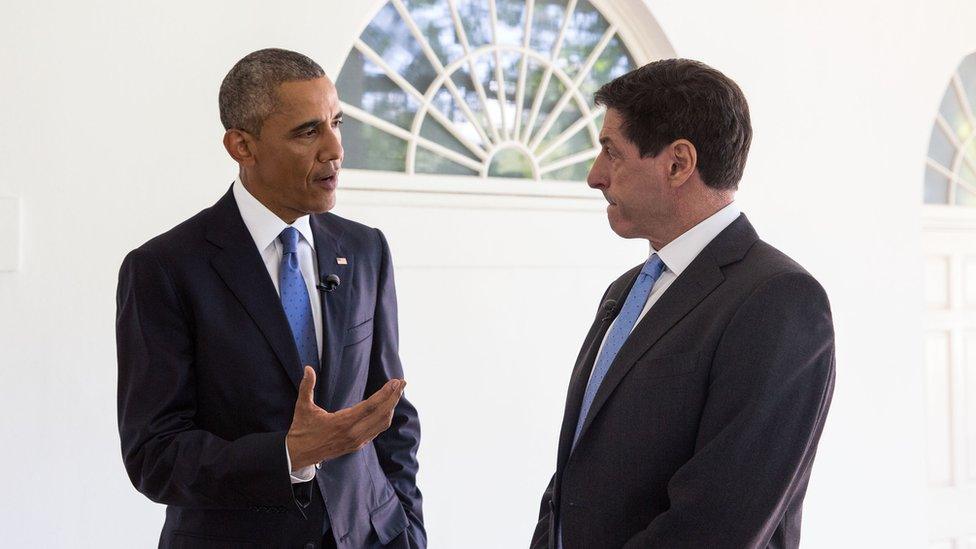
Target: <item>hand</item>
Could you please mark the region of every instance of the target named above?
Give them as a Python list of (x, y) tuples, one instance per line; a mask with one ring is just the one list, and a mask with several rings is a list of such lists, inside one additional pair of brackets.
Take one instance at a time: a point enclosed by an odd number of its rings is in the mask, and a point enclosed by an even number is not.
[(359, 450), (391, 425), (393, 411), (401, 396), (407, 382), (393, 378), (366, 400), (349, 408), (330, 413), (315, 404), (313, 398), (316, 377), (313, 369), (306, 365), (300, 386), (292, 423), (286, 436), (286, 444), (291, 461), (291, 467), (295, 470)]

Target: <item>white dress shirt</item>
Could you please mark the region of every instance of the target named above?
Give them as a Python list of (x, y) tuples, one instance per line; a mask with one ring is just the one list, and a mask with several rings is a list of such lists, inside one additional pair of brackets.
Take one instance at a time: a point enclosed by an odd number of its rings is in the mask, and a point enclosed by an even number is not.
[[(663, 262), (666, 268), (654, 284), (634, 327), (636, 327), (671, 285), (713, 239), (739, 217), (740, 211), (734, 201), (684, 233), (658, 251), (654, 250), (653, 245), (650, 246), (650, 255), (657, 254)], [(616, 322), (616, 318), (605, 334), (597, 356), (597, 362), (602, 353), (605, 341)]]
[[(246, 190), (239, 178), (233, 183), (233, 194), (243, 220), (267, 269), (276, 290), (280, 294), (279, 273), (283, 250), (282, 244), (278, 237), (288, 225)], [(298, 230), (300, 236), (297, 249), (299, 265), (309, 296), (319, 356), (322, 357), (323, 341), (322, 319), (320, 297), (316, 285), (318, 280), (317, 263), (315, 259), (313, 234), (310, 227), (309, 216), (305, 215), (297, 219), (291, 226)], [(308, 466), (297, 471), (291, 471), (291, 483), (307, 482), (315, 476), (315, 466)], [(286, 444), (285, 451), (290, 471), (291, 463)]]

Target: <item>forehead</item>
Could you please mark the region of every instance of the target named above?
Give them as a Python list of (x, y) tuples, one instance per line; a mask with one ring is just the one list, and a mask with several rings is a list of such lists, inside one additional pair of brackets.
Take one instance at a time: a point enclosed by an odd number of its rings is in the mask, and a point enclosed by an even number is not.
[(600, 133), (600, 141), (607, 140), (618, 142), (627, 140), (623, 135), (621, 130), (624, 120), (621, 114), (615, 109), (607, 109)]
[(326, 77), (315, 78), (317, 79), (284, 82), (277, 87), (277, 107), (274, 114), (288, 119), (299, 118), (318, 117), (324, 119), (329, 119), (341, 109), (335, 85)]

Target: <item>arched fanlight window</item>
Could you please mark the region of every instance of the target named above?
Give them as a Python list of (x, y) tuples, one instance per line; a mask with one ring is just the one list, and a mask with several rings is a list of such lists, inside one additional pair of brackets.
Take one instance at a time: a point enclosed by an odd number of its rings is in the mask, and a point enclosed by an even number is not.
[(939, 113), (931, 134), (924, 186), (924, 202), (930, 204), (976, 206), (976, 130), (976, 116), (976, 52), (966, 57), (953, 75), (940, 106)]
[(582, 181), (599, 149), (598, 136), (604, 110), (593, 105), (592, 94), (600, 85), (634, 68), (636, 64), (613, 24), (588, 0), (391, 0), (383, 6), (355, 42), (336, 80), (346, 119), (342, 140), (347, 151), (345, 167), (394, 172), (572, 181)]

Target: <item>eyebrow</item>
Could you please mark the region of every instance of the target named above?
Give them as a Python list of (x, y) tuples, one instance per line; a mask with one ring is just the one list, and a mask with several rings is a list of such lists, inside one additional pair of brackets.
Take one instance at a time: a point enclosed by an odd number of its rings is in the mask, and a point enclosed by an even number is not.
[[(290, 133), (299, 133), (316, 127), (323, 122), (321, 119), (313, 119), (307, 121), (292, 129)], [(343, 117), (343, 112), (340, 111), (333, 116), (333, 120), (340, 119)]]

